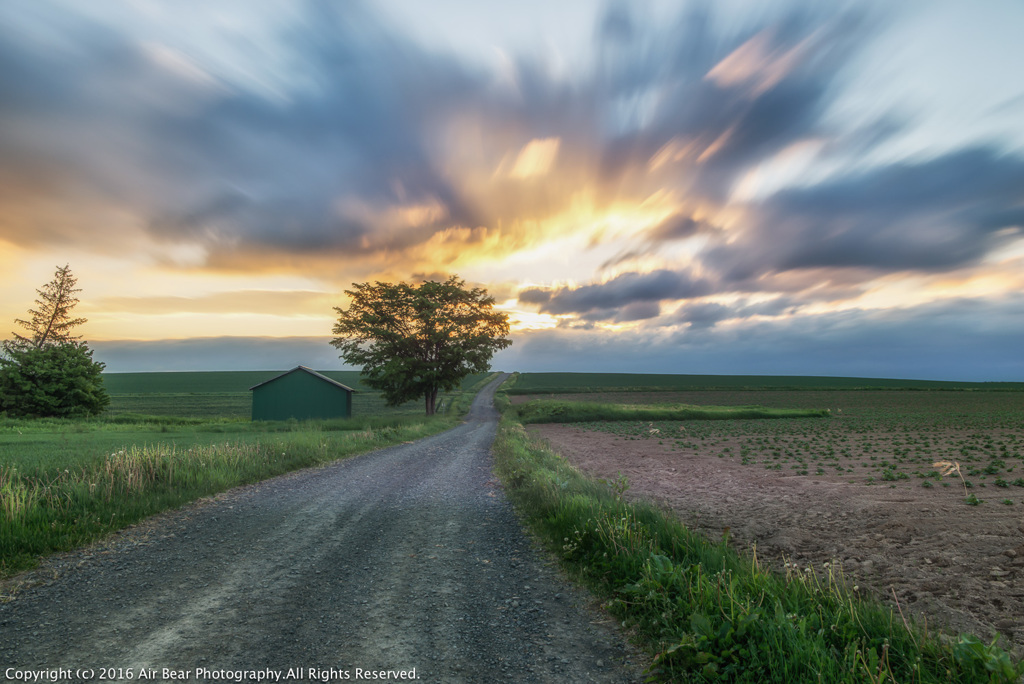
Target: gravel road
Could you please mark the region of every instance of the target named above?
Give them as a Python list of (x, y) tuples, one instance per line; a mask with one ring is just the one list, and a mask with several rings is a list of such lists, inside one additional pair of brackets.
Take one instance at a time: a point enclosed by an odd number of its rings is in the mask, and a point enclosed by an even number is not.
[(309, 681), (394, 681), (413, 676), (423, 682), (631, 682), (643, 679), (636, 658), (584, 594), (566, 583), (530, 542), (491, 471), (490, 449), (498, 420), (492, 402), (498, 380), (479, 393), (463, 425), (439, 435), (242, 488), (153, 519), (92, 548), (49, 561), (32, 575), (47, 580), (19, 591), (15, 599), (0, 605), (0, 677), (30, 681), (43, 668), (61, 668), (40, 681), (98, 681), (104, 674), (113, 679), (168, 680), (176, 673), (195, 681)]

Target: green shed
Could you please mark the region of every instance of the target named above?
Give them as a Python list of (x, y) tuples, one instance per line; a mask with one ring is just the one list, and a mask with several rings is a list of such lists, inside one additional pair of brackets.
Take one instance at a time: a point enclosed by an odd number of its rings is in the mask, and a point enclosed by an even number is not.
[(351, 416), (353, 389), (303, 366), (297, 367), (250, 388), (252, 395), (252, 420), (269, 420), (346, 418)]

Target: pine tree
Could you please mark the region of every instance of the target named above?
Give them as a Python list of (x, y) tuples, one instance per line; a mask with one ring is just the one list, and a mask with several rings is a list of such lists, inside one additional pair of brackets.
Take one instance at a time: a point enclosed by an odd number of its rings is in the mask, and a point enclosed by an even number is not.
[(38, 290), (37, 308), (28, 310), (32, 320), (15, 319), (29, 334), (25, 335), (14, 333), (14, 339), (3, 341), (0, 356), (0, 412), (11, 416), (40, 417), (76, 417), (94, 415), (103, 411), (110, 402), (101, 378), (105, 365), (92, 359), (93, 351), (72, 332), (74, 327), (86, 322), (86, 318), (72, 318), (71, 311), (79, 300), (75, 297), (77, 280), (71, 275), (69, 265), (57, 269), (54, 279)]
[(10, 344), (15, 347), (40, 349), (49, 345), (74, 342), (82, 337), (70, 334), (73, 328), (86, 322), (86, 318), (71, 318), (70, 312), (79, 300), (74, 294), (82, 290), (74, 288), (78, 281), (71, 273), (69, 265), (58, 267), (53, 280), (37, 290), (39, 297), (36, 301), (38, 309), (29, 309), (31, 320), (16, 319), (16, 322), (29, 332), (28, 336), (13, 332), (14, 339)]

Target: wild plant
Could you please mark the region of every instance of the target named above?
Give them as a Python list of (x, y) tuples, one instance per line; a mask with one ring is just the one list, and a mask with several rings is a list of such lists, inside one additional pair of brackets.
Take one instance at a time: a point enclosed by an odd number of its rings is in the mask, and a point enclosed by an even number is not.
[(955, 472), (960, 478), (964, 487), (965, 497), (968, 493), (967, 491), (968, 485), (966, 481), (965, 481), (961, 472), (961, 466), (959, 462), (955, 461), (941, 461), (933, 463), (933, 467), (938, 468), (941, 476), (947, 476)]

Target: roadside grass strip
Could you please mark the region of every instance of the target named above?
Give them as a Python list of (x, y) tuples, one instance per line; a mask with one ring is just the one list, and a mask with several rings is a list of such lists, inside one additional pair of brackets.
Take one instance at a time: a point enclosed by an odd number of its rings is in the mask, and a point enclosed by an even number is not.
[(593, 402), (576, 402), (553, 400), (532, 400), (516, 407), (519, 420), (522, 424), (541, 423), (573, 423), (595, 421), (661, 421), (741, 419), (816, 418), (823, 418), (831, 415), (828, 409), (770, 408), (759, 406), (722, 406), (664, 405), (617, 404)]
[(217, 442), (184, 446), (165, 441), (147, 444), (127, 444), (104, 455), (66, 460), (63, 465), (34, 466), (16, 463), (0, 464), (0, 578), (34, 567), (42, 555), (77, 548), (159, 512), (235, 487), (366, 451), (424, 437), (451, 427), (453, 421), (444, 418), (423, 419), (341, 430), (314, 424), (295, 426), (289, 431), (256, 435), (255, 439)]
[(822, 568), (787, 566), (783, 574), (759, 564), (755, 554), (740, 555), (723, 540), (715, 542), (693, 532), (652, 504), (627, 502), (623, 496), (629, 485), (624, 477), (612, 482), (589, 480), (563, 458), (527, 434), (505, 396), (497, 397), (503, 415), (494, 448), (496, 470), (515, 504), (547, 546), (561, 558), (566, 569), (606, 601), (605, 606), (654, 657), (649, 672), (653, 680), (691, 682), (825, 682), (1006, 683), (1019, 681), (1024, 668), (999, 647), (966, 634), (955, 638), (927, 631), (903, 614), (859, 593), (844, 580), (841, 568), (827, 564)]

